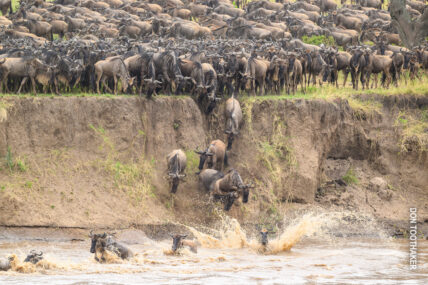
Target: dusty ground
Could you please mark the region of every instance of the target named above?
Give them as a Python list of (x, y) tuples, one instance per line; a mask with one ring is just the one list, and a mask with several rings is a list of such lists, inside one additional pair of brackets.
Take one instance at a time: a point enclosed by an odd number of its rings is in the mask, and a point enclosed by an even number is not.
[[(199, 158), (192, 152), (196, 147), (203, 148), (212, 140), (219, 138), (225, 140), (223, 110), (221, 105), (216, 113), (208, 117), (202, 114), (191, 98), (160, 98), (150, 101), (144, 99), (123, 97), (113, 98), (80, 97), (58, 98), (31, 98), (5, 97), (0, 100), (0, 226), (103, 227), (117, 228), (174, 222), (200, 224), (214, 223), (218, 218), (221, 206), (208, 204), (207, 194), (198, 189), (196, 170)], [(371, 214), (380, 219), (397, 234), (407, 225), (409, 207), (416, 207), (423, 232), (428, 226), (428, 166), (426, 146), (423, 140), (412, 139), (396, 121), (399, 116), (416, 114), (427, 111), (428, 97), (378, 97), (380, 107), (375, 110), (351, 108), (347, 101), (339, 99), (330, 102), (322, 100), (246, 100), (242, 102), (244, 121), (240, 135), (235, 141), (230, 156), (230, 165), (237, 169), (246, 181), (254, 181), (257, 186), (251, 194), (248, 205), (237, 202), (229, 213), (243, 223), (270, 225), (280, 222), (284, 214), (315, 207), (349, 210)], [(184, 149), (188, 157), (187, 182), (180, 184), (177, 195), (171, 195), (165, 178), (166, 154), (175, 147)]]

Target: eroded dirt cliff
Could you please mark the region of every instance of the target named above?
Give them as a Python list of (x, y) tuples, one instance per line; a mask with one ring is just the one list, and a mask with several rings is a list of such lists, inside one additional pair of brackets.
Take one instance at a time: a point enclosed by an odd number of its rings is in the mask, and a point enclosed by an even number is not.
[[(203, 148), (212, 140), (219, 138), (225, 141), (223, 110), (223, 104), (210, 116), (203, 115), (191, 98), (157, 98), (151, 101), (133, 97), (101, 98), (97, 97), (37, 98), (4, 97), (0, 101), (0, 225), (15, 226), (106, 227), (122, 227), (169, 222), (194, 223), (212, 223), (218, 218), (221, 206), (210, 204), (206, 193), (198, 188), (196, 173), (199, 158), (193, 151), (196, 147)], [(379, 105), (376, 110), (351, 107), (347, 100), (337, 99), (332, 101), (296, 99), (292, 100), (266, 100), (244, 99), (242, 103), (244, 119), (240, 134), (229, 153), (231, 167), (238, 169), (245, 181), (255, 181), (256, 188), (252, 191), (248, 205), (237, 201), (228, 214), (245, 223), (271, 224), (279, 221), (284, 214), (293, 210), (322, 207), (370, 213), (392, 225), (407, 221), (409, 207), (417, 207), (421, 223), (428, 223), (428, 166), (426, 144), (400, 126), (400, 120), (409, 120), (427, 111), (428, 97), (393, 97), (371, 98)], [(166, 154), (174, 148), (184, 148), (188, 157), (187, 179), (181, 184), (176, 195), (169, 194), (170, 187), (165, 179)]]

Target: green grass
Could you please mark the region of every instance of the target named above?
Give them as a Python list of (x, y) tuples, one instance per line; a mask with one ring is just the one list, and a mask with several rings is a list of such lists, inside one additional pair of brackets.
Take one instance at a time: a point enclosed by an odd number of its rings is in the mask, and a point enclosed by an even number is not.
[[(99, 147), (107, 157), (98, 159), (93, 162), (93, 166), (99, 170), (105, 172), (110, 177), (113, 182), (114, 187), (114, 191), (121, 191), (127, 193), (133, 204), (142, 204), (147, 197), (156, 197), (154, 191), (154, 187), (152, 184), (152, 178), (154, 174), (154, 170), (156, 165), (156, 160), (153, 158), (148, 160), (143, 154), (134, 161), (128, 162), (124, 162), (120, 160), (118, 152), (107, 131), (102, 127), (97, 127), (89, 123), (89, 128), (92, 129), (97, 136), (103, 140)], [(145, 136), (144, 132), (140, 131), (134, 140), (141, 136)], [(132, 149), (133, 144), (132, 142), (131, 147)]]
[(426, 108), (422, 110), (406, 111), (400, 111), (397, 115), (394, 125), (400, 134), (400, 139), (399, 146), (401, 152), (416, 151), (426, 151), (428, 146), (428, 109)]
[(187, 177), (194, 177), (194, 173), (195, 173), (199, 171), (199, 155), (197, 154), (192, 150), (185, 150), (185, 152), (187, 160), (186, 173), (187, 171)]
[(5, 168), (9, 170), (10, 171), (15, 171), (26, 172), (28, 169), (28, 167), (24, 159), (20, 157), (14, 158), (12, 151), (10, 146), (8, 146), (5, 157), (4, 158), (4, 162)]
[(354, 184), (358, 184), (359, 182), (358, 178), (357, 178), (353, 168), (349, 168), (345, 175), (341, 178), (349, 185)]
[(334, 38), (331, 36), (325, 37), (327, 36), (321, 35), (319, 36), (310, 36), (312, 37), (304, 36), (302, 37), (302, 41), (305, 43), (319, 46), (319, 45), (323, 44), (326, 46), (336, 46), (336, 44)]

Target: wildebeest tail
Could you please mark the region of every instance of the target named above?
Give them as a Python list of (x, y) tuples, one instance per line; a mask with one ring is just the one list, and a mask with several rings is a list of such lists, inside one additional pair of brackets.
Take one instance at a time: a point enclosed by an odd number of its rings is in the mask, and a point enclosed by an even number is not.
[(226, 149), (224, 157), (224, 164), (227, 168), (228, 164), (228, 153)]

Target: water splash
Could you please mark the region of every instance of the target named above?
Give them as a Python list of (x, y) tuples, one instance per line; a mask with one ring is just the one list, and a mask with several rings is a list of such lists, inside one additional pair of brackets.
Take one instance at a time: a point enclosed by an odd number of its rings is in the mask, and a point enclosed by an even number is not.
[(10, 261), (11, 269), (11, 270), (16, 272), (23, 273), (32, 273), (40, 271), (56, 269), (65, 269), (53, 262), (49, 261), (45, 259), (41, 260), (35, 264), (28, 262), (21, 262), (21, 261), (16, 254), (12, 254), (10, 255), (11, 263)]
[(192, 233), (196, 238), (202, 247), (209, 248), (240, 248), (247, 247), (248, 245), (246, 234), (237, 220), (226, 216), (227, 217), (222, 217), (222, 223), (219, 230), (215, 230), (211, 229), (210, 232), (215, 232), (218, 236), (218, 238), (214, 237), (214, 235), (207, 234), (199, 231), (193, 227), (186, 226)]
[(359, 233), (363, 235), (373, 235), (375, 232), (377, 236), (385, 238), (386, 235), (381, 231), (377, 222), (370, 216), (358, 213), (350, 212), (336, 212), (312, 211), (308, 213), (302, 213), (290, 222), (286, 223), (287, 225), (276, 238), (270, 238), (268, 246), (262, 246), (259, 240), (258, 231), (255, 238), (249, 238), (237, 220), (227, 216), (223, 216), (218, 230), (214, 229), (208, 229), (208, 233), (202, 232), (191, 226), (186, 226), (196, 238), (202, 247), (222, 249), (229, 248), (250, 248), (259, 253), (266, 254), (276, 254), (288, 251), (305, 237), (314, 236), (325, 240), (330, 239), (336, 235), (341, 236), (352, 235), (353, 232)]

